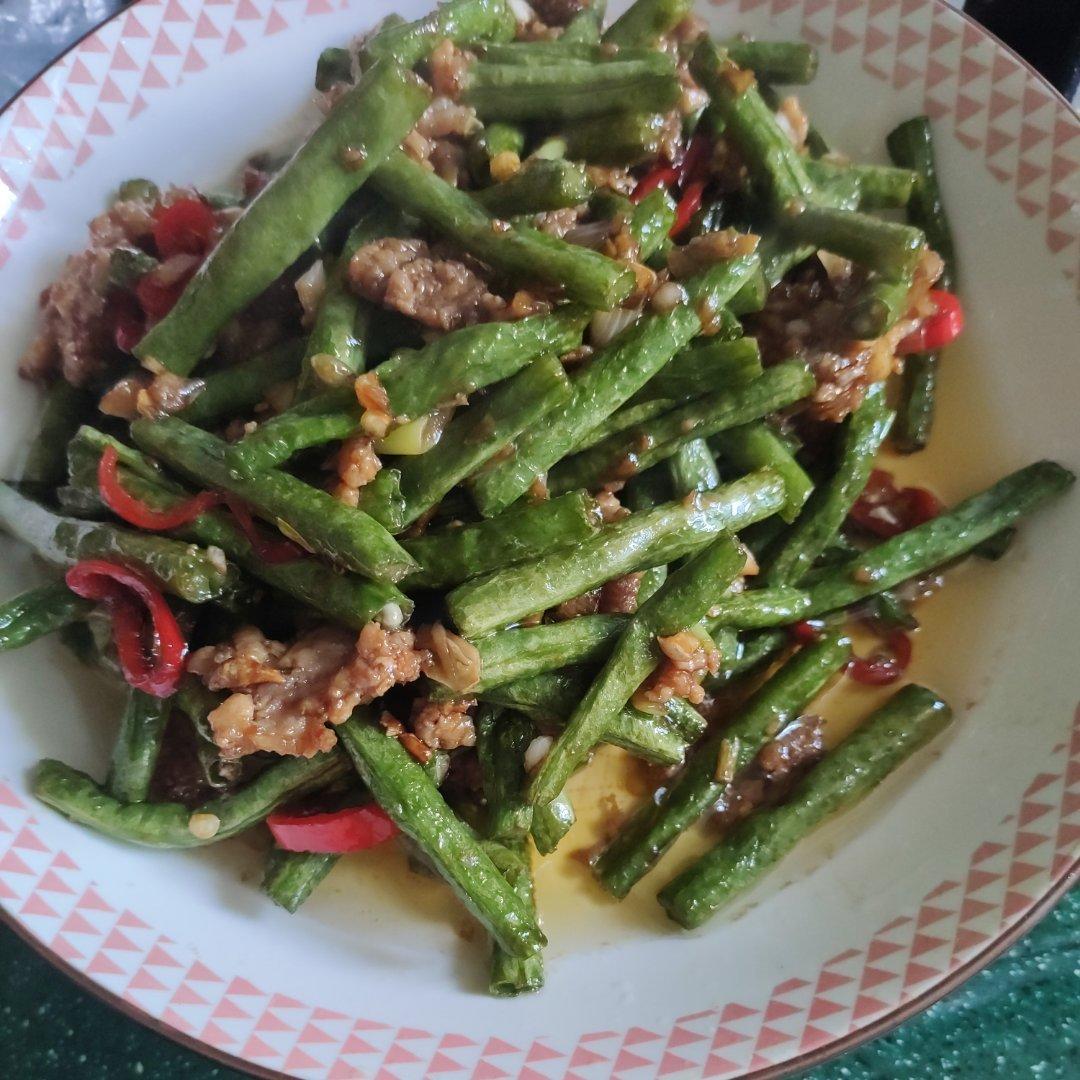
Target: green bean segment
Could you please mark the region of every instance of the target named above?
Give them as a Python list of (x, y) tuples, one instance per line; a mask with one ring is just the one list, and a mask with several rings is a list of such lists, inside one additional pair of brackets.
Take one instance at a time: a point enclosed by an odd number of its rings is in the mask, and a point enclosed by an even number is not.
[(304, 545), (351, 570), (387, 581), (398, 581), (416, 567), (414, 561), (376, 520), (359, 510), (345, 506), (327, 493), (283, 472), (272, 471), (251, 477), (237, 476), (227, 465), (227, 444), (173, 417), (154, 421), (139, 420), (132, 424), (132, 437), (140, 447), (198, 483), (226, 490), (247, 502), (255, 512), (274, 524), (283, 523), (292, 537), (299, 538)]
[(396, 738), (387, 735), (362, 709), (338, 729), (339, 736), (362, 779), (376, 800), (401, 829), (416, 843), (474, 916), (483, 924), (499, 946), (512, 956), (523, 960), (537, 953), (546, 941), (533, 912), (512, 888), (476, 840), (469, 828), (450, 809), (436, 787)]
[(48, 634), (79, 621), (92, 609), (93, 605), (70, 591), (62, 582), (39, 587), (0, 604), (0, 652), (20, 648)]
[(694, 627), (708, 609), (710, 601), (730, 583), (742, 567), (745, 558), (737, 544), (725, 533), (669, 577), (662, 587), (633, 616), (588, 692), (531, 782), (530, 796), (534, 806), (555, 800), (570, 777), (640, 685), (654, 669), (658, 661), (657, 636), (671, 635)]
[(100, 559), (131, 563), (142, 568), (168, 592), (192, 603), (203, 603), (221, 596), (237, 585), (237, 570), (201, 548), (163, 537), (108, 525), (59, 516), (20, 495), (11, 487), (0, 483), (0, 525), (47, 561), (60, 566), (70, 566), (82, 560)]
[(429, 94), (417, 77), (389, 62), (375, 65), (336, 105), (326, 120), (264, 188), (204, 262), (172, 310), (144, 336), (135, 351), (141, 360), (153, 359), (176, 374), (187, 375), (211, 348), (221, 327), (302, 254), (346, 199), (363, 184), (399, 143), (429, 103)]
[(645, 803), (597, 860), (594, 869), (603, 887), (622, 898), (656, 864), (678, 836), (723, 798), (731, 778), (746, 768), (766, 742), (796, 717), (844, 666), (852, 654), (849, 640), (834, 634), (800, 651), (772, 676), (739, 710), (733, 720), (698, 746), (673, 784), (668, 784), (660, 797)]
[(1054, 462), (1041, 461), (1013, 473), (934, 519), (871, 548), (838, 567), (825, 572), (809, 587), (810, 605), (806, 615), (813, 616), (844, 607), (934, 569), (969, 552), (975, 547), (1070, 488), (1075, 481), (1075, 475)]
[[(322, 787), (348, 774), (348, 764), (343, 755), (336, 751), (307, 758), (287, 758), (269, 768), (237, 792), (206, 802), (193, 811), (177, 803), (122, 803), (105, 792), (86, 775), (56, 760), (42, 760), (34, 775), (32, 789), (36, 797), (74, 821), (112, 837), (145, 846), (165, 848), (189, 848), (223, 840), (260, 822), (282, 803)], [(217, 821), (216, 832), (203, 836), (200, 825), (214, 826), (211, 818)]]
[(444, 587), (545, 554), (559, 547), (595, 536), (600, 526), (600, 514), (595, 499), (583, 492), (572, 492), (558, 498), (511, 509), (495, 517), (475, 523), (429, 532), (418, 538), (403, 541), (403, 545), (420, 565), (420, 570), (405, 581), (409, 587)]
[(759, 811), (737, 825), (715, 848), (660, 890), (659, 899), (671, 918), (688, 928), (699, 926), (720, 908), (753, 883), (825, 818), (860, 801), (903, 761), (941, 731), (952, 716), (947, 704), (924, 687), (906, 686), (831, 753), (797, 786), (789, 803)]
[(765, 469), (744, 478), (680, 502), (661, 505), (652, 510), (636, 513), (604, 528), (595, 537), (520, 566), (483, 575), (452, 590), (447, 597), (448, 610), (461, 631), (471, 638), (506, 626), (572, 598), (614, 577), (670, 562), (706, 544), (722, 530), (734, 531), (777, 512), (785, 497), (781, 477)]
[(508, 277), (530, 281), (539, 280), (565, 289), (566, 295), (591, 309), (608, 310), (620, 303), (634, 287), (633, 271), (602, 255), (525, 226), (512, 226), (492, 217), (466, 193), (456, 189), (397, 150), (374, 175), (374, 185), (387, 200), (423, 220)]

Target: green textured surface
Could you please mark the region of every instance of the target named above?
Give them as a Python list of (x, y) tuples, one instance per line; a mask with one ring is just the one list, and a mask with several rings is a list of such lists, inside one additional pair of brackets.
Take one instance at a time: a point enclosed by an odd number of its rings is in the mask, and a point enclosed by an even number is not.
[[(947, 998), (893, 1032), (802, 1075), (805, 1080), (987, 1080), (991, 1078), (1066, 1080), (1080, 1076), (1080, 1020), (1075, 1009), (1080, 992), (1080, 890), (1074, 890), (1029, 936)], [(242, 1076), (145, 1029), (91, 997), (59, 973), (5, 927), (0, 927), (0, 1076), (30, 1080), (110, 1080), (143, 1076), (176, 1080), (219, 1080)]]

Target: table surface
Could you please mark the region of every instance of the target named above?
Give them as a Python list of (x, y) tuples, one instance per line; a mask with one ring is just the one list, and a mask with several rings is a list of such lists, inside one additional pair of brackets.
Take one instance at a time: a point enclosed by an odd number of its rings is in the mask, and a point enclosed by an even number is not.
[[(1074, 1007), (1080, 992), (1080, 890), (1074, 890), (1022, 941), (948, 997), (890, 1033), (803, 1074), (802, 1080), (941, 1080), (1032, 1077), (1041, 1080), (1066, 1080), (1080, 1076), (1080, 1020)], [(114, 1080), (125, 1077), (166, 1077), (170, 1080), (224, 1080), (243, 1076), (138, 1025), (71, 982), (5, 927), (0, 925), (0, 1076), (38, 1080), (77, 1077), (81, 1080)], [(124, 5), (118, 0), (0, 0), (0, 102), (8, 99), (45, 64), (90, 27)]]

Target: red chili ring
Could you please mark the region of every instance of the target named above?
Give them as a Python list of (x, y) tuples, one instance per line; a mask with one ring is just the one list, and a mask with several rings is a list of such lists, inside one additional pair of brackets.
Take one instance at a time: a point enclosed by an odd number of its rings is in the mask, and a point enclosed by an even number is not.
[[(112, 617), (114, 642), (125, 679), (131, 686), (153, 696), (163, 698), (173, 694), (182, 675), (188, 647), (175, 616), (156, 584), (144, 573), (131, 567), (101, 559), (91, 559), (78, 562), (68, 570), (65, 580), (69, 588), (79, 596), (101, 602)], [(147, 637), (152, 661), (148, 658)]]
[(868, 657), (853, 656), (847, 665), (846, 672), (853, 680), (863, 685), (878, 686), (891, 684), (896, 681), (909, 666), (912, 658), (913, 646), (909, 636), (903, 630), (892, 630), (885, 640), (891, 655), (878, 652)]

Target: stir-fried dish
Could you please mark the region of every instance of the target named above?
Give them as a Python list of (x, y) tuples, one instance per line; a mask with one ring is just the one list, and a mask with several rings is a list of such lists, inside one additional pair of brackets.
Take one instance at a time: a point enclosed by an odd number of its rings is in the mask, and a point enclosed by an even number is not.
[[(445, 879), (493, 942), (492, 993), (519, 994), (544, 982), (532, 861), (555, 850), (575, 820), (566, 784), (602, 743), (653, 764), (654, 790), (592, 858), (598, 890), (654, 889), (671, 919), (694, 928), (755, 881), (823, 818), (854, 803), (948, 722), (949, 708), (933, 691), (903, 681), (917, 639), (915, 607), (959, 558), (1000, 558), (1020, 519), (1068, 489), (1074, 477), (1054, 462), (1035, 462), (952, 507), (874, 467), (879, 448), (919, 451), (931, 436), (940, 353), (964, 328), (957, 270), (926, 117), (911, 118), (886, 138), (893, 165), (855, 164), (831, 146), (785, 87), (812, 79), (817, 57), (806, 44), (711, 38), (688, 0), (639, 0), (605, 29), (603, 5), (581, 0), (450, 0), (416, 23), (394, 18), (319, 58), (314, 84), (323, 119), (291, 157), (248, 160), (236, 189), (222, 192), (128, 180), (42, 297), (40, 331), (19, 369), (47, 393), (44, 419), (19, 479), (0, 487), (0, 523), (53, 569), (51, 581), (0, 607), (0, 648), (14, 649), (50, 632), (128, 693), (104, 782), (51, 759), (37, 767), (34, 792), (69, 818), (118, 839), (155, 847), (196, 847), (256, 828), (270, 845), (263, 889), (276, 904), (295, 912), (343, 854), (395, 840)], [(853, 734), (829, 749), (812, 703), (838, 678), (898, 688)], [(677, 836), (707, 817), (715, 845), (673, 878), (663, 859)], [(881, 644), (852, 649), (854, 624)]]

